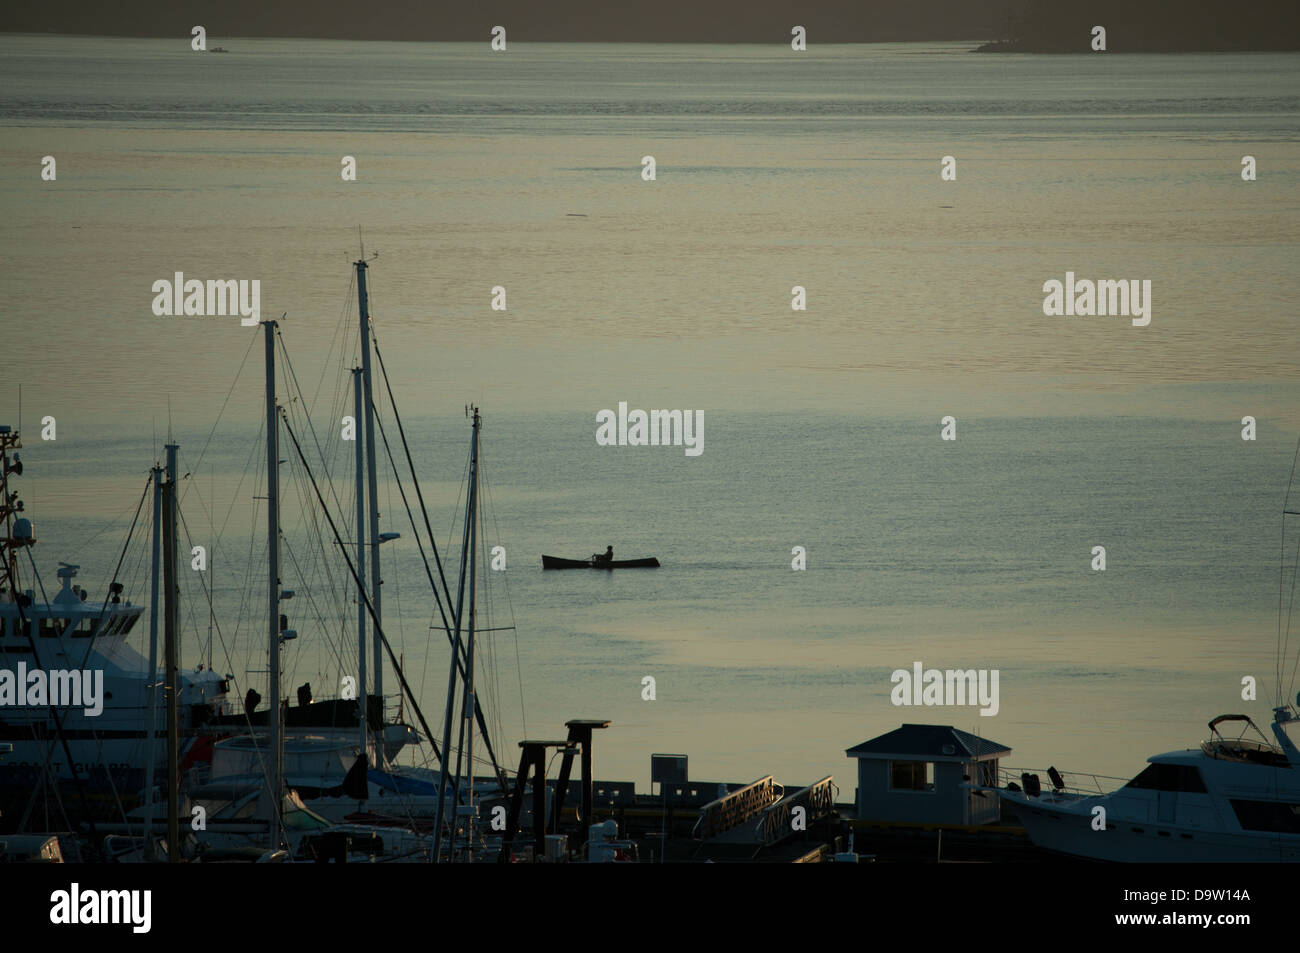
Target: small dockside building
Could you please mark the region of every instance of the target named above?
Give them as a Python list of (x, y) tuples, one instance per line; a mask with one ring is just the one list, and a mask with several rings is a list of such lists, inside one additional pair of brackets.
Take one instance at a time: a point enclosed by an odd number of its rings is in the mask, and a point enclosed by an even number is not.
[(857, 761), (856, 811), (859, 821), (964, 827), (997, 824), (1001, 821), (1000, 799), (993, 791), (979, 791), (979, 787), (998, 788), (1000, 760), (1010, 754), (1011, 748), (947, 725), (904, 724), (899, 728), (847, 749), (847, 756)]

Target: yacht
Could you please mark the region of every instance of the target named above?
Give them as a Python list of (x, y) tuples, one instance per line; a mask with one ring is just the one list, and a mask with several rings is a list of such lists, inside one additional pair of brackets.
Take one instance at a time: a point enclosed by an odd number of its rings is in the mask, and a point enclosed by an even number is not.
[[(1021, 782), (997, 793), (1020, 819), (1035, 846), (1078, 857), (1125, 862), (1300, 862), (1300, 721), (1295, 704), (1274, 708), (1273, 732), (1277, 742), (1271, 744), (1250, 718), (1240, 714), (1224, 714), (1209, 722), (1210, 738), (1197, 748), (1164, 753), (1148, 758), (1148, 766), (1124, 786), (1106, 795), (1092, 795), (1068, 792), (1058, 772), (1050, 771), (1052, 790), (1042, 791), (1037, 775), (1023, 774)], [(1233, 722), (1243, 723), (1240, 737), (1224, 737), (1219, 726)], [(1259, 740), (1244, 736), (1253, 729)]]
[[(1292, 705), (1285, 702), (1287, 693), (1279, 683), (1273, 706), (1272, 742), (1246, 714), (1222, 714), (1209, 722), (1209, 739), (1196, 748), (1159, 754), (1148, 759), (1148, 766), (1124, 786), (1106, 795), (1070, 792), (1055, 767), (1048, 770), (1051, 790), (1043, 792), (1038, 775), (1027, 773), (998, 793), (1003, 803), (1019, 817), (1035, 846), (1078, 857), (1128, 862), (1300, 862), (1300, 694)], [(1282, 508), (1283, 552), (1287, 552), (1287, 516), (1300, 516), (1300, 509), (1290, 502), (1296, 470), (1294, 465)], [(1279, 675), (1291, 632), (1292, 612), (1288, 609), (1279, 619)], [(1234, 723), (1242, 725), (1235, 739), (1223, 735), (1219, 726)], [(1292, 593), (1300, 565), (1292, 565)], [(1286, 593), (1284, 558), (1281, 586)]]

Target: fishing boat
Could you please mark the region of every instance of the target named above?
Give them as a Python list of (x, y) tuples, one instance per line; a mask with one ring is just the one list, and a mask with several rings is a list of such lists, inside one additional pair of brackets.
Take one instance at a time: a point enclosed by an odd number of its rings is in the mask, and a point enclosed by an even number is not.
[(647, 557), (624, 560), (602, 560), (595, 557), (582, 560), (564, 558), (547, 555), (542, 555), (543, 569), (559, 570), (564, 569), (605, 569), (628, 568), (660, 568), (660, 561), (654, 557)]
[[(170, 777), (196, 775), (206, 781), (216, 745), (250, 729), (266, 731), (268, 711), (234, 710), (231, 678), (198, 661), (182, 666), (175, 640), (164, 646), (167, 594), (178, 595), (163, 579), (178, 559), (178, 444), (166, 445), (166, 465), (153, 466), (122, 555), (138, 544), (148, 547), (149, 505), (152, 496), (152, 553), (149, 603), (129, 601), (131, 586), (114, 575), (98, 599), (79, 584), (77, 564), (59, 563), (54, 587), (40, 572), (34, 528), (19, 497), (19, 479), (24, 473), (19, 432), (0, 424), (0, 743), (10, 748), (0, 765), (0, 831), (47, 826), (84, 830), (102, 821), (119, 821), (141, 805), (163, 806)], [(297, 706), (284, 708), (285, 737), (292, 742), (301, 735), (340, 743), (358, 738), (360, 725), (370, 725), (371, 764), (383, 764), (420, 738), (410, 726), (383, 717), (381, 698), (369, 693), (369, 720), (362, 719), (357, 699), (310, 700), (310, 686), (301, 686)], [(97, 699), (81, 705), (50, 705), (51, 698), (7, 698), (5, 688), (37, 672), (59, 672), (63, 682), (86, 671), (103, 681)], [(175, 770), (168, 769), (168, 734), (175, 735)], [(168, 696), (175, 692), (175, 724), (170, 726)], [(167, 671), (174, 671), (175, 686), (168, 686)], [(175, 657), (165, 665), (167, 650)]]
[[(161, 737), (165, 680), (158, 666), (158, 620), (156, 611), (137, 629), (146, 607), (124, 599), (125, 586), (114, 576), (99, 599), (76, 583), (79, 565), (59, 563), (56, 589), (43, 580), (33, 554), (37, 541), (14, 482), (23, 472), (20, 434), (10, 426), (0, 426), (0, 621), (0, 683), (28, 682), (42, 672), (50, 685), (88, 672), (103, 679), (94, 703), (63, 706), (46, 697), (0, 698), (0, 741), (12, 747), (0, 767), (0, 824), (21, 830), (48, 818), (69, 827), (113, 815), (134, 805), (137, 793), (151, 786), (154, 774), (162, 778), (164, 748)], [(176, 673), (178, 756), (183, 764), (193, 755), (197, 731), (226, 712), (229, 681), (203, 665)], [(150, 629), (148, 659), (130, 644), (132, 633)], [(161, 484), (164, 471), (156, 466), (150, 483)], [(174, 474), (174, 448), (169, 446), (169, 463)]]

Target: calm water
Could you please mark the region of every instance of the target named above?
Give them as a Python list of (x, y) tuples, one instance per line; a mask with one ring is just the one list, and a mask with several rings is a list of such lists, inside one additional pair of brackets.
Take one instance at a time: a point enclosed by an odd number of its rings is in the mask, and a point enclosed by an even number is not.
[[(264, 314), (286, 313), (284, 337), (349, 514), (350, 447), (336, 441), (355, 346), (348, 300), (359, 225), (371, 252), (375, 328), (410, 432), (439, 544), (452, 538), (469, 437), (463, 403), (484, 406), (489, 544), (506, 547), (508, 571), (488, 574), (496, 627), (488, 670), (504, 741), (555, 734), (567, 717), (609, 717), (615, 725), (596, 751), (601, 775), (647, 782), (651, 751), (688, 752), (694, 777), (807, 781), (833, 772), (851, 797), (850, 746), (907, 721), (953, 723), (1013, 747), (1012, 763), (1129, 775), (1149, 753), (1195, 743), (1211, 715), (1243, 709), (1264, 718), (1274, 693), (1279, 513), (1300, 423), (1295, 313), (1300, 59), (1293, 55), (1122, 57), (971, 56), (960, 46), (823, 47), (797, 57), (778, 47), (516, 46), (500, 57), (478, 46), (237, 40), (223, 56), (191, 54), (186, 43), (0, 36), (0, 199), (4, 207), (1, 417), (16, 422), (19, 378), (28, 446), (23, 487), (49, 580), (58, 558), (79, 562), (92, 592), (109, 577), (169, 416), (191, 478), (183, 507), (192, 541), (214, 540), (218, 667), (259, 686), (262, 594), (242, 578), (265, 550), (249, 504), (258, 489), (261, 343), (234, 318), (155, 318), (151, 282), (171, 276), (261, 278)], [(343, 572), (315, 552), (290, 479), (287, 541), (297, 640), (286, 655), (292, 680), (325, 695), (351, 666)], [(385, 547), (385, 611), (430, 720), (440, 718), (446, 656), (396, 486), (381, 488), (385, 524), (404, 538)], [(888, 674), (913, 663), (1001, 670), (1001, 710), (893, 708)], [(1153, 322), (1043, 317), (1041, 284), (1065, 274), (1153, 281)], [(595, 412), (623, 400), (638, 408), (704, 408), (706, 449), (596, 447)], [(659, 572), (541, 573), (540, 553), (584, 555), (613, 542), (618, 555), (658, 554)], [(187, 659), (206, 651), (208, 616), (192, 577)], [(147, 564), (135, 548), (122, 573), (143, 602)], [(37, 440), (36, 420), (56, 415), (58, 440)], [(1260, 702), (1240, 700), (1240, 678), (1259, 677)], [(957, 443), (938, 439), (943, 415), (958, 416)], [(938, 180), (942, 155), (958, 158), (958, 181)], [(1260, 180), (1240, 181), (1243, 154), (1257, 156)], [(1259, 418), (1259, 441), (1239, 439), (1244, 414)], [(790, 311), (792, 285), (808, 288), (808, 312)], [(1088, 570), (1092, 546), (1107, 546), (1107, 572)], [(508, 288), (508, 312), (489, 310), (492, 286)], [(41, 156), (57, 157), (58, 181), (40, 181)], [(656, 156), (658, 181), (640, 181), (641, 156)], [(340, 180), (341, 156), (357, 157), (358, 181)], [(807, 547), (808, 571), (789, 570), (794, 545)], [(641, 701), (643, 676), (657, 678), (657, 701)]]

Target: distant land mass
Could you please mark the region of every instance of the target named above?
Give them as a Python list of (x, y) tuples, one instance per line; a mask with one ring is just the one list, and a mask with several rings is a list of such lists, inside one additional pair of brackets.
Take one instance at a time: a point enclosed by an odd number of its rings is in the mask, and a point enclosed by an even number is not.
[(28, 3), (8, 2), (0, 10), (0, 31), (189, 39), (192, 26), (204, 26), (210, 48), (237, 37), (297, 37), (331, 39), (489, 42), (492, 26), (505, 26), (508, 42), (672, 42), (789, 44), (793, 25), (806, 27), (808, 44), (926, 41), (968, 41), (984, 51), (1089, 53), (1092, 27), (1105, 26), (1108, 52), (1300, 50), (1300, 4), (1293, 0), (1230, 3), (1225, 0), (827, 0), (804, 4), (780, 0), (563, 0), (472, 0), (453, 6), (418, 0), (280, 0), (197, 0), (178, 5), (174, 0), (40, 0)]
[(1262, 2), (1234, 4), (1204, 0), (1091, 0), (1087, 3), (1020, 3), (1005, 12), (998, 40), (979, 47), (980, 52), (1091, 53), (1092, 29), (1099, 25), (1106, 29), (1106, 52), (1183, 52), (1300, 51), (1300, 4), (1293, 0), (1266, 0)]

